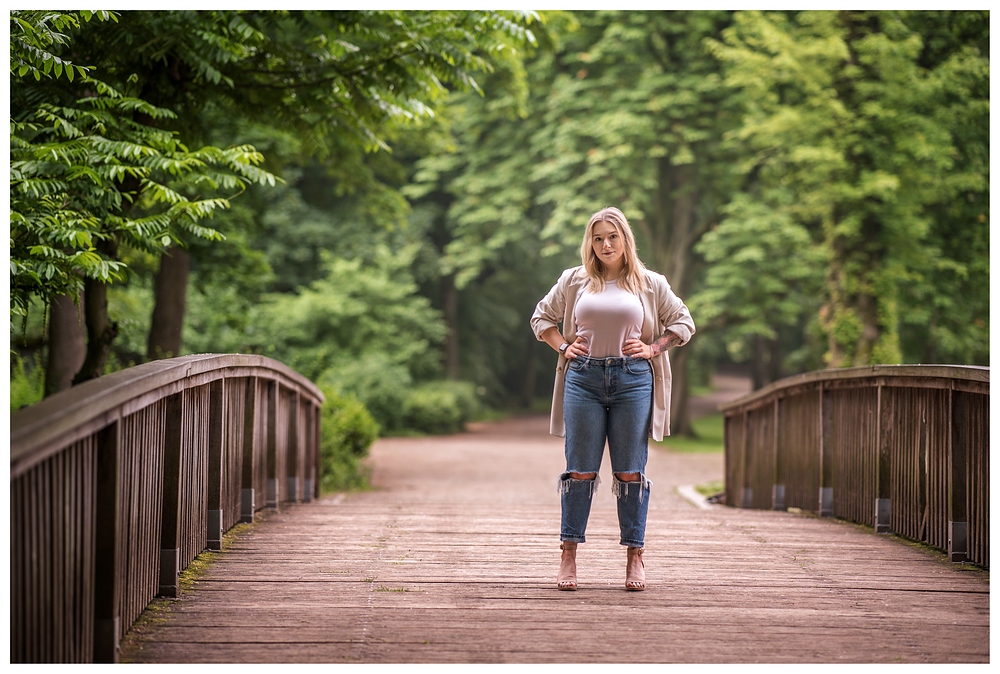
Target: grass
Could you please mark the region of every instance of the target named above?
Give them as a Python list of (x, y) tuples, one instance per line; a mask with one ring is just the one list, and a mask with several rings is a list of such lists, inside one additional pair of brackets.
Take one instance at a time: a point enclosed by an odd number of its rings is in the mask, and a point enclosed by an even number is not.
[(700, 484), (694, 486), (694, 489), (705, 497), (709, 497), (724, 491), (725, 487), (724, 480), (720, 479)]
[(681, 453), (720, 453), (724, 451), (724, 418), (722, 414), (715, 414), (693, 419), (692, 424), (698, 437), (693, 439), (681, 436), (667, 436), (663, 441), (653, 444), (668, 450)]

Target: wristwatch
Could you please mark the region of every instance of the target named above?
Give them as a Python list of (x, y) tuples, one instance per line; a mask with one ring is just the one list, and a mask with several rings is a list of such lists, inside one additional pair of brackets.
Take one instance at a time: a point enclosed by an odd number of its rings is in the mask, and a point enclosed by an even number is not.
[(559, 353), (564, 354), (565, 354), (566, 349), (568, 348), (570, 344), (568, 342), (564, 342), (558, 349)]

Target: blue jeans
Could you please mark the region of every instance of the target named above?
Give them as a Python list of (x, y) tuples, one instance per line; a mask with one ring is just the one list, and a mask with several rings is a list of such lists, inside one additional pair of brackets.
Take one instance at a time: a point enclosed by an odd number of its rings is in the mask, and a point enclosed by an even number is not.
[(639, 481), (626, 482), (614, 477), (613, 492), (616, 497), (622, 545), (643, 547), (649, 496), (651, 483), (646, 479), (644, 472), (648, 454), (648, 440), (651, 420), (653, 379), (650, 363), (646, 359), (578, 357), (569, 361), (564, 390), (564, 403), (566, 471), (559, 478), (562, 510), (561, 541), (584, 543), (591, 503), (600, 479), (580, 480), (571, 478), (570, 473), (599, 473), (606, 442), (609, 450), (613, 473), (639, 473)]

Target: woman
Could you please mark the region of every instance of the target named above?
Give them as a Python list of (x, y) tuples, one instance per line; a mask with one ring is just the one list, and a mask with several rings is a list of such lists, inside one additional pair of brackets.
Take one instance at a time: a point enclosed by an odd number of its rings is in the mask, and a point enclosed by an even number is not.
[(589, 220), (581, 247), (582, 266), (566, 269), (546, 296), (538, 303), (530, 322), (534, 333), (559, 353), (551, 412), (550, 433), (565, 437), (566, 470), (559, 478), (562, 511), (561, 540), (562, 557), (556, 586), (561, 590), (576, 590), (576, 546), (584, 541), (591, 502), (596, 489), (605, 441), (609, 448), (622, 544), (627, 547), (626, 590), (641, 591), (646, 587), (642, 555), (651, 482), (645, 476), (648, 436), (658, 440), (669, 434), (670, 385), (671, 377), (666, 350), (687, 343), (696, 330), (689, 312), (662, 275), (646, 269), (638, 257), (633, 233), (623, 213), (613, 206), (598, 211)]

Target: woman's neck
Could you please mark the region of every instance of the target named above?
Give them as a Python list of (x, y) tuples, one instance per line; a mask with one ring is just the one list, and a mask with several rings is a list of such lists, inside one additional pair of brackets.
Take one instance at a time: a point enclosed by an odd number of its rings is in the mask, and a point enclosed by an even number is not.
[(624, 272), (624, 265), (620, 263), (614, 268), (605, 266), (603, 275), (605, 281), (618, 281)]

